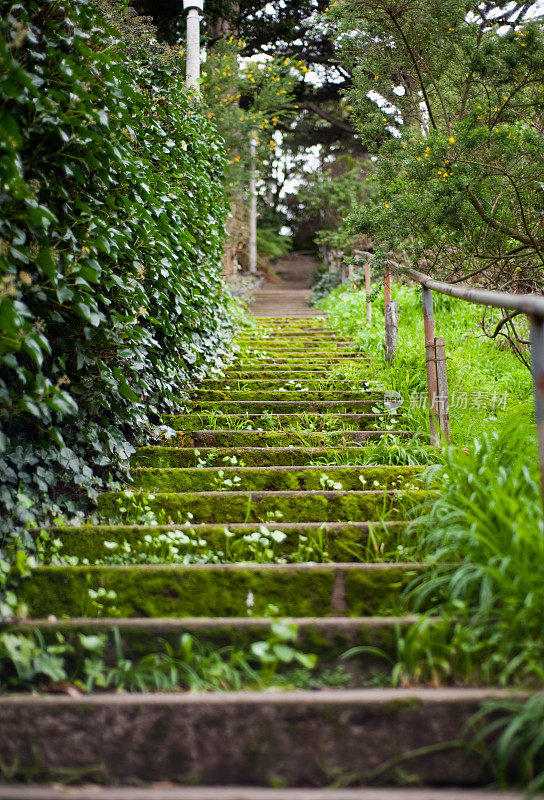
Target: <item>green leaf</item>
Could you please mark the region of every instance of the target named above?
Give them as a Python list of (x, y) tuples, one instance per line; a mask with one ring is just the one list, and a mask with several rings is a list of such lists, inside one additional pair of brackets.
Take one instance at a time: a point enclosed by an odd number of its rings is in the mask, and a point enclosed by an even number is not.
[(52, 252), (50, 247), (43, 247), (35, 261), (36, 264), (41, 270), (50, 280), (54, 278), (56, 274), (56, 265), (51, 253)]

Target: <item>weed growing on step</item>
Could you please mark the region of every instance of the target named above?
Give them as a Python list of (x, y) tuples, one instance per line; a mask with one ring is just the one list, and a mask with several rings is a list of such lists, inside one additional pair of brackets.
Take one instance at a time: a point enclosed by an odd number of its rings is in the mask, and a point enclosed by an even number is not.
[[(0, 633), (0, 691), (35, 690), (54, 691), (70, 683), (74, 691), (90, 692), (115, 690), (137, 692), (170, 691), (222, 691), (279, 687), (289, 688), (312, 681), (311, 672), (317, 665), (317, 655), (302, 651), (297, 645), (298, 626), (279, 619), (272, 621), (266, 636), (251, 643), (246, 649), (229, 646), (218, 648), (205, 644), (189, 633), (182, 633), (174, 643), (164, 640), (160, 650), (150, 652), (136, 662), (125, 654), (121, 633), (117, 627), (108, 633), (77, 633), (71, 639), (59, 632), (47, 638), (38, 628), (29, 632), (7, 631)], [(327, 685), (327, 680), (339, 682), (341, 676), (324, 674), (322, 685)], [(320, 677), (316, 675), (315, 682), (319, 685)]]

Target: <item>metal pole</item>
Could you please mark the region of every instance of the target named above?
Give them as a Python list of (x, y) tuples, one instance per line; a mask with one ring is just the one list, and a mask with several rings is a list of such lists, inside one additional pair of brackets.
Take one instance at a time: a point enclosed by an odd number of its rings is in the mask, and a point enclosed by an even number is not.
[(186, 83), (187, 87), (191, 87), (198, 86), (200, 78), (200, 13), (203, 9), (203, 0), (183, 0), (184, 8), (187, 12), (187, 40), (186, 63)]
[(434, 318), (432, 292), (422, 285), (422, 292), (426, 361), (427, 385), (428, 391), (429, 413), (430, 438), (432, 446), (438, 446), (439, 442), (437, 437), (435, 420), (438, 416), (437, 410), (437, 383), (436, 362)]
[(370, 263), (366, 261), (364, 266), (365, 276), (365, 287), (366, 299), (366, 315), (367, 323), (370, 327), (372, 316), (372, 307), (370, 299), (371, 288)]
[(249, 272), (253, 274), (257, 272), (257, 202), (256, 179), (256, 158), (257, 138), (255, 132), (251, 133), (250, 148), (250, 190), (249, 229), (249, 247), (248, 262)]
[(532, 360), (532, 368), (535, 403), (535, 416), (537, 431), (538, 459), (540, 471), (541, 485), (541, 492), (544, 504), (544, 318), (540, 317), (531, 317), (530, 337)]

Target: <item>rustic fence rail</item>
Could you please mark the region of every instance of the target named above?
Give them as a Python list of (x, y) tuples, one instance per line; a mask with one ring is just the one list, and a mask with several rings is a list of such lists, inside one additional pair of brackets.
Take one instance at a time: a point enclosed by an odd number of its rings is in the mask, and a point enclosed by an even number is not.
[[(544, 504), (544, 297), (530, 294), (514, 294), (475, 287), (464, 284), (453, 284), (436, 280), (422, 272), (388, 260), (384, 278), (384, 308), (386, 323), (386, 350), (389, 361), (393, 358), (387, 344), (391, 339), (391, 331), (387, 331), (388, 321), (395, 317), (391, 309), (391, 273), (399, 273), (420, 284), (422, 289), (422, 307), (424, 322), (429, 417), (431, 442), (438, 446), (441, 436), (449, 442), (449, 409), (445, 344), (444, 339), (435, 335), (432, 291), (472, 303), (525, 314), (529, 318), (530, 329), (531, 368), (533, 380), (538, 452), (542, 498)], [(355, 254), (367, 258), (365, 265), (365, 286), (368, 297), (370, 283), (369, 276), (372, 253), (357, 250)], [(396, 346), (396, 332), (393, 337)]]

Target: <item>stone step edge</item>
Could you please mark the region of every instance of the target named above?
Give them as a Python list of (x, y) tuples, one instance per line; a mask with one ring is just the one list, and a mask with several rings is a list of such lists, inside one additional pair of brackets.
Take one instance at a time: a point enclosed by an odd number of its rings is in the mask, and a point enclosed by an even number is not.
[(190, 435), (231, 434), (252, 434), (257, 433), (262, 436), (267, 434), (288, 436), (291, 435), (296, 435), (302, 438), (306, 436), (344, 436), (351, 434), (358, 436), (360, 439), (373, 438), (378, 438), (384, 435), (388, 434), (405, 437), (408, 436), (422, 436), (417, 431), (403, 430), (380, 430), (371, 431), (349, 430), (348, 429), (336, 431), (308, 431), (304, 430), (290, 431), (261, 431), (238, 429), (201, 429), (192, 431), (178, 431), (177, 433), (181, 434), (186, 433)]
[[(221, 499), (225, 500), (251, 496), (252, 500), (256, 501), (273, 498), (282, 499), (295, 499), (317, 497), (322, 497), (327, 500), (331, 500), (341, 497), (381, 497), (402, 498), (416, 494), (422, 497), (425, 491), (421, 489), (411, 490), (403, 489), (349, 490), (253, 490), (241, 490), (232, 491), (173, 492), (144, 491), (144, 494), (153, 494), (156, 500), (165, 495), (169, 496), (173, 495), (184, 496)], [(140, 490), (133, 491), (129, 488), (124, 490), (101, 493), (101, 497), (121, 496), (126, 491), (138, 494)], [(316, 520), (318, 524), (327, 520)]]
[(425, 687), (403, 688), (326, 689), (320, 691), (306, 690), (268, 690), (264, 692), (245, 690), (226, 692), (217, 691), (181, 693), (177, 694), (159, 692), (134, 694), (100, 693), (74, 697), (68, 695), (22, 694), (0, 695), (0, 707), (33, 705), (46, 708), (57, 705), (66, 706), (100, 707), (106, 705), (121, 707), (152, 706), (164, 705), (168, 707), (209, 706), (290, 706), (301, 704), (308, 706), (370, 706), (377, 707), (401, 701), (414, 701), (430, 705), (442, 703), (453, 705), (467, 701), (476, 703), (498, 699), (524, 699), (530, 696), (527, 692), (513, 689), (492, 687)]
[[(362, 627), (372, 629), (412, 625), (420, 618), (412, 613), (402, 616), (378, 617), (203, 617), (185, 617), (175, 618), (171, 617), (153, 618), (137, 617), (131, 618), (109, 617), (33, 618), (4, 620), (0, 621), (0, 629), (14, 628), (18, 630), (35, 629), (46, 630), (60, 628), (83, 628), (108, 630), (113, 627), (125, 629), (182, 630), (204, 631), (224, 627), (243, 629), (259, 628), (268, 629), (275, 621), (295, 625), (300, 629), (312, 628), (324, 631), (340, 631), (358, 630)], [(428, 617), (429, 621), (439, 623), (440, 617)]]
[(363, 533), (368, 532), (370, 524), (388, 528), (400, 527), (409, 525), (409, 520), (382, 521), (375, 520), (363, 522), (332, 521), (316, 522), (291, 522), (275, 521), (271, 523), (249, 522), (223, 523), (212, 523), (198, 522), (178, 524), (174, 523), (161, 525), (140, 525), (128, 523), (94, 525), (90, 523), (79, 525), (65, 525), (61, 527), (50, 526), (52, 527), (42, 526), (35, 531), (45, 531), (59, 535), (65, 532), (84, 532), (100, 529), (105, 535), (119, 530), (127, 530), (145, 533), (159, 533), (174, 530), (203, 533), (208, 529), (222, 529), (226, 527), (232, 532), (254, 531), (257, 526), (262, 526), (288, 532), (318, 530), (322, 530), (326, 533), (340, 533), (346, 528), (354, 529)]
[[(95, 785), (78, 786), (48, 785), (0, 786), (0, 800), (525, 800), (528, 794), (521, 792), (436, 788), (384, 788), (380, 789), (366, 788), (331, 789), (285, 788), (280, 789), (244, 786), (234, 787), (211, 786), (185, 787), (160, 783), (137, 787), (131, 786), (106, 787)], [(537, 800), (544, 795), (532, 795)]]
[(378, 470), (392, 472), (396, 470), (413, 471), (420, 469), (425, 469), (427, 465), (330, 465), (312, 465), (246, 466), (221, 464), (207, 467), (152, 467), (138, 466), (131, 469), (133, 475), (152, 471), (162, 473), (175, 471), (177, 473), (192, 473), (215, 474), (220, 470), (227, 474), (255, 472), (285, 472), (290, 473), (302, 471), (310, 471), (321, 472), (325, 469), (330, 472), (350, 470), (359, 471), (374, 471)]
[(272, 563), (239, 562), (235, 563), (212, 564), (208, 563), (202, 564), (148, 564), (96, 565), (40, 565), (32, 568), (32, 573), (67, 571), (81, 573), (87, 573), (95, 571), (113, 572), (118, 571), (122, 572), (135, 570), (145, 572), (163, 571), (178, 572), (265, 572), (278, 573), (325, 572), (339, 573), (352, 572), (386, 572), (391, 570), (408, 571), (422, 571), (428, 568), (428, 564), (420, 562), (309, 562), (280, 564)]

